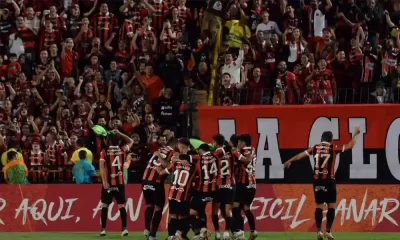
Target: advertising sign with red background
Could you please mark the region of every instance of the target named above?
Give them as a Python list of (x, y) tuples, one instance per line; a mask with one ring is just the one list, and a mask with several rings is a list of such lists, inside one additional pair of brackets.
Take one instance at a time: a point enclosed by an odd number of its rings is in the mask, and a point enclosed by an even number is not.
[[(100, 231), (100, 215), (101, 211), (100, 194), (101, 185), (2, 185), (0, 191), (0, 232), (22, 232), (55, 231), (65, 232)], [(338, 204), (334, 229), (340, 232), (363, 232), (367, 231), (390, 232), (398, 232), (400, 220), (400, 186), (396, 185), (338, 185)], [(315, 231), (314, 216), (313, 190), (311, 185), (301, 184), (258, 184), (256, 197), (251, 207), (256, 218), (257, 230), (278, 232), (293, 231)], [(145, 205), (140, 185), (131, 184), (126, 187), (127, 200), (128, 226), (129, 231), (144, 231), (144, 215)], [(120, 226), (119, 212), (116, 205), (112, 204), (109, 211), (108, 220), (108, 231), (120, 231)], [(160, 231), (166, 231), (168, 215), (168, 203), (164, 209)], [(208, 227), (212, 230), (211, 219), (208, 219)], [(206, 215), (210, 216), (210, 206), (208, 206)], [(221, 225), (224, 220), (220, 218)]]
[(296, 154), (321, 141), (321, 136), (324, 131), (332, 131), (336, 144), (346, 144), (351, 138), (353, 130), (357, 126), (361, 127), (361, 132), (356, 145), (352, 151), (339, 154), (336, 160), (336, 178), (338, 183), (359, 184), (400, 184), (399, 140), (400, 128), (400, 105), (387, 105), (378, 104), (374, 105), (332, 105), (266, 106), (199, 107), (198, 112), (200, 139), (211, 143), (213, 135), (221, 132), (228, 140), (232, 134), (251, 134), (253, 146), (257, 149), (257, 162), (256, 173), (258, 183), (312, 183), (312, 172), (313, 162), (312, 158), (296, 162), (289, 170), (284, 170), (283, 163)]

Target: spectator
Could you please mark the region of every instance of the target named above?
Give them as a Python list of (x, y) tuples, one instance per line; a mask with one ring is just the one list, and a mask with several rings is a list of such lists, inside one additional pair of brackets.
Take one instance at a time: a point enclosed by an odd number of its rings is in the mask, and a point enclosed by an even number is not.
[(24, 162), (20, 160), (18, 160), (17, 152), (13, 151), (11, 151), (7, 153), (7, 161), (8, 163), (3, 167), (4, 177), (5, 181), (10, 184), (26, 184), (27, 182), (28, 170)]
[(96, 178), (96, 173), (95, 169), (93, 165), (87, 161), (87, 151), (83, 150), (82, 150), (78, 152), (79, 160), (74, 166), (72, 172), (74, 177), (77, 184), (88, 184), (93, 183), (95, 176)]
[(71, 158), (71, 162), (75, 164), (80, 160), (83, 158), (80, 158), (80, 152), (83, 151), (87, 154), (86, 155), (84, 159), (89, 163), (92, 164), (93, 160), (93, 155), (91, 151), (85, 147), (85, 141), (83, 138), (79, 138), (76, 142), (76, 147), (75, 145), (76, 150), (74, 151), (72, 156)]
[(371, 103), (379, 103), (377, 104), (389, 103), (391, 102), (390, 97), (390, 92), (385, 89), (385, 87), (384, 83), (380, 82), (378, 82), (376, 88), (377, 89), (373, 92), (371, 92), (371, 96), (373, 96)]
[(8, 162), (9, 157), (8, 156), (9, 153), (11, 152), (15, 152), (16, 154), (16, 159), (20, 161), (24, 162), (24, 160), (23, 155), (19, 152), (16, 150), (19, 148), (17, 143), (15, 140), (11, 139), (8, 142), (7, 147), (7, 151), (3, 152), (3, 153), (1, 156), (1, 160), (2, 166), (6, 166)]

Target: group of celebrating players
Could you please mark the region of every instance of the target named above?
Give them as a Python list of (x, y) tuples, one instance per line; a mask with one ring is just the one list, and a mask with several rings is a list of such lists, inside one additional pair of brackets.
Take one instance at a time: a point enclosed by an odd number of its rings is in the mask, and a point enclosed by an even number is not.
[[(176, 149), (165, 145), (165, 141), (159, 141), (159, 147), (149, 161), (143, 177), (142, 190), (146, 202), (144, 235), (149, 240), (155, 240), (157, 231), (162, 218), (162, 213), (165, 203), (165, 195), (164, 182), (168, 175), (172, 175), (168, 195), (169, 212), (168, 233), (168, 238), (173, 240), (188, 239), (187, 235), (191, 228), (195, 235), (193, 239), (198, 240), (208, 239), (211, 235), (207, 228), (206, 205), (212, 202), (212, 221), (215, 231), (215, 240), (231, 240), (230, 231), (234, 240), (244, 240), (244, 220), (242, 214), (243, 209), (251, 230), (249, 240), (257, 239), (257, 232), (255, 228), (255, 220), (250, 208), (256, 192), (256, 178), (255, 174), (256, 158), (256, 151), (251, 145), (251, 138), (249, 134), (231, 136), (230, 141), (226, 141), (223, 135), (214, 135), (212, 146), (203, 143), (196, 149), (192, 148), (189, 139), (183, 138), (179, 140)], [(353, 148), (361, 129), (356, 128), (352, 139), (348, 144), (340, 146), (333, 144), (333, 134), (327, 131), (322, 134), (321, 142), (293, 157), (284, 164), (285, 169), (290, 167), (293, 162), (310, 157), (314, 158), (314, 188), (316, 206), (315, 215), (318, 240), (326, 239), (333, 240), (331, 229), (335, 217), (336, 187), (334, 173), (336, 154)], [(108, 149), (102, 152), (100, 163), (101, 174), (103, 183), (102, 192), (102, 200), (103, 206), (101, 214), (102, 236), (106, 236), (106, 226), (108, 211), (108, 206), (114, 198), (118, 204), (122, 223), (122, 236), (127, 236), (128, 232), (126, 228), (127, 218), (127, 213), (124, 206), (125, 202), (124, 175), (122, 169), (125, 163), (130, 162), (129, 151), (129, 146), (120, 147), (122, 134), (118, 133), (108, 136)], [(322, 232), (322, 224), (324, 203), (328, 206), (326, 232)], [(219, 230), (219, 210), (225, 221), (225, 228), (222, 236)]]

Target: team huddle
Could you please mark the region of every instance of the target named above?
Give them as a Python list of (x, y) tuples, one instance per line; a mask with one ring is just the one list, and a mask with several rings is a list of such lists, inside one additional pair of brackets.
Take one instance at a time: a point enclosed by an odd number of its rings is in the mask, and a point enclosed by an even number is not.
[[(177, 149), (167, 146), (160, 136), (158, 140), (158, 150), (154, 152), (143, 175), (142, 191), (146, 202), (144, 236), (149, 240), (155, 240), (167, 195), (169, 209), (168, 238), (173, 240), (188, 239), (187, 234), (191, 229), (194, 234), (194, 240), (208, 239), (211, 235), (207, 227), (207, 217), (205, 211), (207, 203), (212, 203), (211, 219), (215, 232), (215, 240), (244, 240), (244, 219), (242, 215), (243, 210), (249, 224), (250, 232), (249, 240), (257, 239), (257, 232), (255, 226), (255, 220), (250, 208), (256, 193), (256, 152), (252, 145), (250, 134), (232, 135), (228, 143), (222, 134), (214, 135), (212, 145), (200, 144), (195, 150), (188, 139), (179, 139)], [(293, 162), (310, 157), (314, 158), (314, 180), (313, 185), (316, 205), (315, 216), (318, 240), (328, 239), (333, 240), (331, 229), (335, 217), (336, 189), (334, 172), (336, 156), (338, 153), (351, 150), (354, 146), (361, 129), (356, 128), (352, 139), (348, 144), (340, 146), (333, 144), (333, 134), (327, 131), (322, 134), (321, 142), (285, 162), (284, 167), (289, 168)], [(101, 153), (100, 167), (103, 184), (102, 191), (102, 199), (103, 207), (101, 217), (102, 231), (100, 235), (105, 237), (108, 206), (114, 198), (118, 204), (122, 223), (122, 236), (127, 236), (128, 232), (126, 228), (127, 214), (124, 206), (125, 200), (124, 176), (123, 167), (130, 163), (129, 148), (132, 143), (128, 137), (118, 132), (108, 137), (109, 148)], [(322, 232), (322, 224), (324, 204), (328, 205), (326, 231)], [(219, 226), (219, 211), (224, 219), (225, 227), (221, 235)], [(169, 174), (171, 178), (169, 190), (166, 195), (164, 183)], [(121, 147), (121, 140), (125, 141), (128, 145)]]

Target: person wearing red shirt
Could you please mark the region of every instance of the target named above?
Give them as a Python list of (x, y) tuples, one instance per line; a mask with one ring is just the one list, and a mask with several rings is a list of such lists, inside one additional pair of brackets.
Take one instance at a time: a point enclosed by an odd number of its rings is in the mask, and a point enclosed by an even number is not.
[(73, 40), (69, 38), (70, 39), (66, 39), (64, 43), (62, 43), (61, 62), (61, 70), (62, 68), (61, 78), (64, 82), (65, 78), (67, 78), (71, 77), (75, 79), (77, 79), (77, 62), (79, 58), (79, 55), (74, 51), (73, 50), (74, 45)]
[(307, 84), (307, 88), (306, 92), (303, 97), (303, 103), (306, 104), (325, 104), (325, 102), (321, 94), (315, 90), (315, 86), (313, 81), (311, 81)]
[(93, 16), (92, 20), (92, 24), (94, 31), (95, 36), (101, 39), (101, 43), (104, 43), (109, 39), (113, 32), (117, 32), (118, 28), (118, 24), (116, 16), (112, 13), (109, 12), (108, 4), (104, 3), (100, 5), (100, 12), (94, 16)]
[(7, 68), (7, 75), (9, 79), (12, 79), (16, 77), (17, 73), (19, 73), (21, 70), (21, 65), (17, 62), (18, 59), (16, 54), (10, 54), (9, 58), (10, 62), (10, 63)]
[(297, 65), (294, 70), (294, 74), (295, 74), (297, 78), (297, 82), (300, 89), (300, 92), (303, 94), (305, 91), (307, 83), (306, 82), (306, 78), (314, 71), (315, 65), (309, 61), (309, 57), (308, 53), (304, 53), (301, 55), (301, 59), (300, 64)]
[(336, 81), (334, 75), (332, 71), (326, 68), (327, 66), (327, 61), (324, 59), (320, 59), (318, 62), (318, 68), (316, 68), (312, 74), (307, 77), (306, 82), (309, 82), (313, 80), (315, 85), (316, 91), (319, 91), (327, 104), (332, 104), (334, 103), (334, 99), (336, 99), (337, 93)]
[(51, 44), (56, 44), (61, 42), (62, 40), (61, 34), (60, 34), (54, 30), (52, 22), (50, 20), (46, 20), (45, 23), (45, 29), (41, 31), (39, 35), (40, 35), (39, 38), (40, 46), (39, 44), (40, 51), (47, 50), (50, 48)]
[[(286, 90), (286, 94), (287, 98), (289, 104), (294, 104), (300, 97), (300, 91), (297, 84), (295, 74), (289, 71), (287, 71), (287, 66), (285, 62), (281, 61), (278, 65), (278, 73), (276, 78), (276, 82), (277, 86), (280, 82), (281, 85), (283, 90)], [(296, 99), (296, 95), (297, 93), (297, 97)]]
[[(262, 77), (260, 68), (254, 68), (252, 72), (252, 76), (249, 81), (246, 82), (246, 86), (248, 90), (247, 97), (248, 99), (247, 104), (252, 105), (256, 105), (264, 103), (267, 103), (263, 100), (266, 100), (267, 96), (269, 96), (269, 93), (266, 88), (267, 88), (267, 84), (266, 79)], [(245, 75), (247, 75), (247, 67), (245, 67)]]
[(330, 62), (331, 61), (335, 58), (335, 53), (337, 49), (337, 44), (335, 40), (335, 36), (332, 29), (328, 28), (324, 28), (323, 31), (323, 36), (321, 40), (320, 40), (316, 43), (315, 54), (315, 58), (318, 59), (323, 58)]

